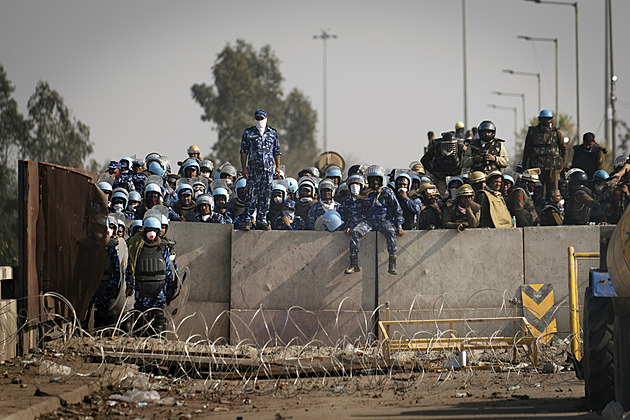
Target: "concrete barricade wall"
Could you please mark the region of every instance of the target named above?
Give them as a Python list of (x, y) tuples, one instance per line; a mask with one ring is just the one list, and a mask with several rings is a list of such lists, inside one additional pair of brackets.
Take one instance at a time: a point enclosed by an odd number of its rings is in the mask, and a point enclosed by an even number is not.
[[(568, 288), (568, 247), (573, 246), (576, 252), (599, 252), (600, 226), (562, 226), (560, 227), (531, 227), (523, 229), (525, 276), (526, 283), (530, 284), (551, 283), (553, 286), (558, 327), (559, 333), (569, 333)], [(599, 266), (599, 260), (587, 260), (578, 262), (577, 278), (578, 282), (578, 293), (581, 317), (585, 289), (588, 284), (589, 268)]]
[[(388, 257), (385, 238), (377, 235), (378, 263), (378, 290), (381, 320), (385, 319), (383, 306), (389, 301), (391, 320), (411, 320), (480, 317), (513, 316), (512, 307), (506, 302), (516, 295), (523, 280), (523, 252), (522, 229), (470, 229), (460, 233), (456, 230), (410, 231), (398, 238), (398, 276), (388, 274)], [(421, 331), (434, 334), (435, 326), (427, 325), (421, 327), (405, 327), (400, 329), (406, 337)], [(504, 326), (493, 324), (473, 324), (479, 335), (491, 334)], [(446, 330), (450, 326), (441, 324), (441, 330)]]
[(230, 341), (234, 343), (248, 341), (260, 344), (285, 344), (295, 338), (295, 344), (303, 344), (315, 339), (329, 346), (345, 336), (355, 339), (364, 338), (366, 333), (374, 330), (369, 317), (375, 308), (376, 295), (375, 278), (375, 236), (372, 232), (362, 239), (359, 257), (362, 272), (351, 275), (343, 274), (349, 262), (348, 244), (350, 239), (343, 233), (275, 231), (261, 232), (246, 232), (234, 231), (232, 245), (231, 324)]
[[(199, 334), (203, 340), (207, 338), (214, 341), (218, 338), (228, 338), (229, 330), (229, 321), (226, 313), (215, 323), (215, 319), (230, 308), (231, 258), (231, 245), (233, 226), (207, 223), (195, 223), (173, 222), (169, 225), (168, 237), (178, 242), (175, 247), (180, 275), (183, 276), (185, 267), (189, 270), (186, 280), (188, 291), (188, 298), (183, 310), (179, 310), (173, 318), (177, 326), (186, 316), (193, 315), (180, 325), (177, 333), (182, 337), (188, 337), (193, 334)], [(174, 302), (173, 307), (178, 303)]]

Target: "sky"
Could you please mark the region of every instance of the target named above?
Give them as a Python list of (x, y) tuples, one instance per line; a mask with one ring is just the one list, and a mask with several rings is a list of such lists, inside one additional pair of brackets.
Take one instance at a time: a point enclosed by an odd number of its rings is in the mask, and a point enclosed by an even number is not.
[[(36, 0), (0, 0), (0, 61), (16, 89), (14, 95), (23, 113), (39, 79), (46, 81), (61, 94), (76, 118), (89, 125), (94, 157), (98, 162), (157, 151), (176, 161), (185, 157), (188, 145), (197, 144), (206, 155), (217, 136), (210, 123), (201, 121), (202, 109), (191, 97), (190, 88), (195, 83), (213, 84), (211, 69), (220, 50), (242, 38), (257, 49), (269, 44), (280, 60), (285, 94), (295, 87), (305, 93), (318, 113), (317, 140), (322, 148), (323, 94), (323, 41), (312, 38), (324, 29), (338, 37), (327, 42), (328, 108), (328, 149), (346, 156), (347, 165), (354, 163), (380, 164), (386, 168), (405, 167), (422, 156), (427, 131), (452, 131), (456, 122), (464, 119), (462, 0), (345, 0), (191, 1), (139, 0), (132, 1)], [(492, 95), (492, 91), (525, 94), (527, 121), (538, 114), (537, 78), (503, 73), (502, 69), (541, 74), (542, 108), (555, 109), (555, 76), (554, 43), (519, 40), (516, 35), (559, 39), (559, 111), (576, 117), (575, 31), (573, 7), (538, 4), (522, 0), (465, 0), (469, 128), (489, 118), (497, 125), (497, 137), (504, 138), (511, 160), (520, 160), (521, 151), (514, 151), (514, 126), (523, 129), (522, 98)], [(578, 0), (579, 19), (581, 132), (592, 131), (604, 143), (604, 0)], [(613, 0), (614, 57), (617, 80), (617, 116), (630, 123), (630, 51), (623, 44), (630, 36), (630, 28), (621, 19), (630, 15), (630, 1)], [(488, 104), (518, 108), (514, 110), (492, 109)], [(273, 126), (274, 114), (269, 113), (269, 124)]]

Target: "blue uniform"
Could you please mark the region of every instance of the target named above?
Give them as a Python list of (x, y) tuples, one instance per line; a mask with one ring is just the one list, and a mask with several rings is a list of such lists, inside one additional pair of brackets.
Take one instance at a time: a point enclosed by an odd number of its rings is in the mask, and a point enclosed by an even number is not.
[(310, 207), (306, 223), (306, 230), (314, 230), (314, 226), (317, 219), (328, 211), (331, 210), (339, 211), (341, 204), (335, 201), (332, 202), (333, 208), (331, 209), (326, 209), (323, 205), (321, 201), (318, 201)]
[[(136, 281), (135, 286), (135, 309), (140, 310), (145, 310), (149, 308), (164, 308), (166, 305), (166, 300), (167, 290), (175, 285), (173, 270), (177, 271), (177, 265), (175, 255), (172, 254), (170, 248), (167, 244), (164, 244), (161, 254), (166, 264), (166, 278), (162, 287), (157, 297), (154, 298), (141, 295)], [(128, 264), (126, 274), (127, 287), (131, 287), (131, 264)], [(173, 255), (173, 260), (171, 260), (171, 254)]]
[(421, 213), (422, 209), (422, 201), (419, 196), (415, 196), (412, 198), (408, 196), (407, 197), (398, 199), (402, 210), (404, 219), (403, 228), (405, 230), (417, 230), (418, 226), (419, 217)]
[(210, 217), (204, 221), (201, 214), (199, 213), (196, 214), (193, 220), (193, 222), (217, 223), (220, 224), (232, 224), (232, 220), (226, 213), (225, 215), (220, 213), (213, 212), (209, 215)]
[(359, 205), (357, 209), (364, 215), (363, 220), (358, 223), (350, 232), (350, 245), (349, 247), (351, 255), (357, 255), (359, 251), (360, 239), (368, 233), (373, 230), (380, 232), (386, 237), (388, 251), (390, 255), (396, 255), (397, 250), (396, 237), (396, 228), (401, 228), (404, 221), (402, 210), (392, 190), (386, 187), (381, 189), (379, 193), (375, 192), (371, 192), (359, 200)]
[(275, 171), (275, 165), (274, 156), (281, 155), (278, 138), (278, 134), (276, 130), (269, 126), (266, 127), (262, 135), (254, 125), (244, 131), (242, 138), (240, 153), (248, 155), (247, 169), (249, 173), (245, 190), (245, 196), (244, 221), (252, 221), (254, 211), (257, 211), (257, 221), (260, 223), (266, 223), (270, 202), (272, 189), (273, 175)]
[(341, 217), (344, 222), (344, 226), (350, 229), (354, 228), (357, 224), (363, 220), (363, 216), (362, 212), (360, 208), (361, 200), (357, 199), (351, 195), (341, 196), (341, 203), (340, 207), (338, 211)]

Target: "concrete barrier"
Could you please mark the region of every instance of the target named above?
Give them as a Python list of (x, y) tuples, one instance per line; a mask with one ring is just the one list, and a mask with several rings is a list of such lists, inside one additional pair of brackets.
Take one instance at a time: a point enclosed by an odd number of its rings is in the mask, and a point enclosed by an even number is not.
[(184, 269), (188, 266), (189, 273), (186, 280), (189, 288), (188, 303), (176, 313), (174, 320), (177, 325), (187, 316), (197, 313), (187, 320), (180, 328), (179, 335), (186, 336), (198, 334), (204, 338), (215, 340), (220, 337), (227, 338), (229, 333), (229, 326), (226, 318), (211, 328), (212, 324), (219, 315), (230, 308), (231, 256), (232, 225), (226, 225), (203, 223), (172, 222), (169, 227), (168, 237), (178, 242), (175, 247), (180, 275), (184, 274)]
[[(523, 242), (524, 252), (523, 257), (526, 283), (531, 284), (549, 283), (553, 284), (558, 331), (563, 334), (569, 333), (568, 288), (568, 247), (573, 246), (576, 252), (599, 252), (600, 226), (561, 226), (559, 227), (531, 227), (523, 229)], [(599, 267), (599, 260), (578, 262), (578, 294), (581, 314), (585, 289), (588, 283), (589, 267)]]
[(376, 297), (375, 274), (375, 233), (370, 233), (362, 240), (359, 258), (362, 271), (348, 276), (343, 273), (349, 262), (348, 236), (343, 233), (273, 231), (267, 232), (246, 232), (234, 231), (232, 243), (231, 313), (231, 325), (230, 342), (235, 343), (247, 340), (260, 344), (270, 342), (287, 343), (296, 337), (296, 344), (317, 340), (329, 344), (344, 336), (359, 338), (372, 328), (368, 324), (371, 313), (375, 308)]
[[(379, 319), (384, 319), (384, 303), (389, 302), (392, 320), (409, 319), (421, 319), (512, 316), (512, 307), (506, 302), (516, 295), (523, 280), (523, 252), (522, 229), (470, 229), (460, 233), (456, 230), (410, 231), (398, 239), (398, 255), (397, 262), (399, 276), (387, 274), (388, 260), (385, 238), (377, 235), (378, 265), (378, 294), (381, 307)], [(501, 324), (480, 324), (471, 326), (478, 330), (479, 336), (505, 327)], [(421, 331), (435, 332), (435, 327), (425, 325), (421, 328), (404, 327), (406, 336)], [(449, 327), (441, 325), (443, 330)]]

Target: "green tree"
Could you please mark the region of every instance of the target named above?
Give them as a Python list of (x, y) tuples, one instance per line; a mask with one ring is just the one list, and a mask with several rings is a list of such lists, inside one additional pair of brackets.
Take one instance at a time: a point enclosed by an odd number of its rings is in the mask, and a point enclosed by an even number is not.
[(63, 98), (60, 94), (51, 88), (47, 82), (39, 81), (33, 94), (28, 101), (28, 121), (30, 134), (27, 139), (22, 145), (21, 150), (23, 156), (32, 160), (42, 161), (77, 168), (83, 167), (85, 159), (93, 152), (93, 146), (89, 139), (89, 127), (73, 117), (70, 110), (65, 106)]
[(294, 88), (287, 96), (284, 106), (285, 127), (281, 136), (283, 140), (283, 152), (282, 161), (286, 168), (286, 172), (289, 176), (297, 174), (301, 169), (313, 165), (314, 158), (319, 154), (314, 134), (317, 121), (317, 113), (311, 106), (310, 102), (300, 90)]
[(27, 134), (27, 125), (22, 115), (18, 110), (17, 102), (13, 98), (14, 87), (9, 80), (4, 68), (0, 63), (0, 151), (2, 155), (0, 159), (0, 208), (0, 265), (17, 265), (18, 202), (17, 179), (15, 160), (15, 153), (19, 145), (24, 142)]
[[(212, 146), (209, 158), (215, 162), (215, 166), (228, 160), (238, 167), (241, 136), (245, 128), (253, 125), (253, 114), (256, 109), (265, 109), (269, 115), (269, 125), (275, 128), (279, 131), (283, 154), (290, 150), (300, 150), (292, 141), (298, 141), (303, 147), (304, 159), (311, 164), (317, 153), (314, 138), (314, 132), (316, 121), (316, 115), (305, 96), (296, 90), (292, 91), (287, 100), (283, 99), (282, 83), (283, 79), (279, 66), (280, 61), (268, 45), (257, 51), (250, 44), (239, 38), (234, 45), (228, 44), (218, 55), (212, 69), (214, 82), (211, 86), (204, 83), (193, 85), (191, 89), (193, 99), (203, 108), (202, 120), (210, 122), (217, 131), (218, 139)], [(282, 160), (284, 164), (290, 165), (285, 156)], [(305, 132), (309, 127), (311, 131)]]

